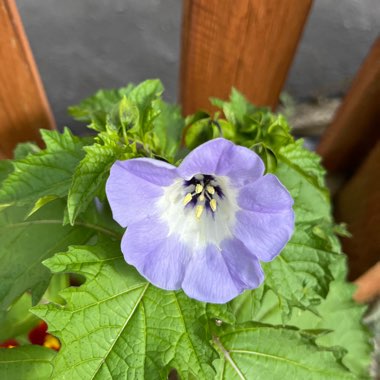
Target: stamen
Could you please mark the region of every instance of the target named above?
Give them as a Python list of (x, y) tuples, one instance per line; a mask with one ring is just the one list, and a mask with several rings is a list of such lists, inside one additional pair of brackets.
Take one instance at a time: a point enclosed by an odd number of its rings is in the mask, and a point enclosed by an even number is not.
[(212, 199), (210, 202), (210, 207), (213, 212), (215, 212), (217, 207), (217, 203), (215, 199)]
[(200, 218), (203, 212), (204, 208), (204, 206), (200, 205), (199, 204), (196, 208), (195, 215), (197, 219), (201, 219)]
[(195, 190), (196, 194), (200, 194), (203, 190), (203, 186), (201, 184), (197, 184)]
[(213, 186), (208, 185), (206, 188), (207, 192), (212, 195), (215, 193), (215, 190)]
[(199, 196), (199, 201), (204, 202), (205, 201), (205, 197), (203, 193)]
[(187, 193), (184, 199), (183, 200), (183, 204), (186, 206), (190, 201), (191, 203), (192, 198), (192, 194), (191, 193)]

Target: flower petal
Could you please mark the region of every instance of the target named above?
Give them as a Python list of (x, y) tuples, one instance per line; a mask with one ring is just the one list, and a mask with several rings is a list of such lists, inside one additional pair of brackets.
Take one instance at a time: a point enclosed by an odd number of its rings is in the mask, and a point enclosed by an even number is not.
[(234, 235), (243, 242), (250, 252), (256, 256), (260, 261), (271, 261), (279, 254), (289, 240), (293, 232), (294, 226), (294, 211), (291, 209), (276, 213), (264, 213), (245, 210), (238, 211), (236, 217), (236, 223), (234, 231)]
[(175, 290), (180, 288), (185, 272), (186, 266), (190, 258), (191, 252), (179, 239), (177, 234), (168, 236), (168, 228), (165, 223), (161, 223), (158, 217), (150, 217), (133, 224), (129, 226), (123, 237), (121, 246), (126, 262), (136, 267), (140, 274), (144, 276), (147, 280), (158, 287), (168, 290)]
[(258, 155), (252, 151), (244, 147), (235, 145), (231, 142), (222, 138), (217, 138), (201, 145), (194, 150), (186, 157), (178, 168), (178, 172), (180, 176), (188, 180), (197, 174), (204, 174), (225, 176), (229, 177), (234, 186), (239, 187), (256, 180), (264, 174), (264, 164)]
[(242, 209), (246, 209), (250, 211), (254, 211), (266, 213), (274, 213), (289, 210), (293, 204), (293, 200), (287, 189), (283, 186), (276, 176), (271, 174), (267, 174), (256, 181), (248, 185), (241, 189), (238, 198), (238, 204)]
[(242, 242), (237, 239), (229, 239), (222, 243), (222, 251), (221, 253), (226, 263), (232, 278), (237, 285), (244, 289), (253, 289), (259, 287), (264, 279), (264, 273), (258, 260), (247, 248)]
[(184, 279), (182, 284), (182, 288), (186, 294), (190, 297), (200, 301), (214, 303), (224, 303), (229, 301), (241, 293), (243, 289), (236, 284), (231, 275), (220, 250), (214, 245), (209, 245), (201, 251), (195, 252), (192, 259), (187, 267)]
[(146, 217), (155, 212), (154, 204), (158, 197), (163, 194), (163, 187), (171, 184), (177, 176), (175, 167), (162, 161), (145, 158), (138, 158), (125, 161), (116, 161), (113, 165), (106, 186), (106, 193), (113, 213), (113, 217), (123, 228)]

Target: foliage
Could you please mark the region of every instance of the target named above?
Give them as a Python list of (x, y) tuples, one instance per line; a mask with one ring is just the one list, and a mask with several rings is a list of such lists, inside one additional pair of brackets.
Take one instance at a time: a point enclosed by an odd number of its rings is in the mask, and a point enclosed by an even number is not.
[(48, 379), (50, 378), (53, 368), (52, 361), (55, 355), (55, 351), (42, 347), (29, 345), (31, 346), (24, 346), (11, 349), (1, 349), (0, 354), (0, 378), (5, 379), (21, 379), (25, 380)]
[[(249, 104), (238, 91), (233, 90), (229, 101), (212, 100), (221, 110), (213, 116), (202, 111), (183, 119), (178, 107), (167, 104), (161, 98), (163, 87), (158, 80), (149, 80), (137, 86), (130, 85), (117, 90), (102, 90), (69, 110), (76, 119), (89, 123), (89, 128), (98, 133), (92, 138), (75, 138), (67, 128), (63, 133), (42, 131), (46, 147), (41, 149), (32, 144), (23, 144), (16, 150), (14, 161), (0, 161), (0, 257), (2, 261), (0, 276), (0, 328), (0, 338), (22, 336), (36, 319), (27, 310), (33, 301), (33, 313), (48, 323), (50, 333), (59, 338), (62, 346), (58, 354), (44, 348), (25, 345), (11, 350), (0, 349), (0, 378), (106, 378), (165, 379), (174, 368), (182, 379), (351, 379), (368, 377), (369, 335), (361, 323), (364, 308), (352, 302), (353, 286), (346, 282), (346, 263), (335, 233), (337, 229), (332, 219), (330, 202), (319, 157), (303, 148), (302, 140), (294, 141), (285, 118)], [(264, 265), (266, 280), (260, 288), (246, 292), (225, 305), (210, 305), (190, 299), (182, 292), (165, 291), (152, 286), (124, 261), (119, 247), (122, 230), (112, 219), (104, 191), (110, 168), (115, 161), (138, 157), (152, 157), (177, 165), (186, 152), (219, 135), (256, 151), (265, 160), (267, 172), (274, 172), (288, 189), (295, 201), (296, 227), (294, 235), (279, 257)], [(81, 283), (76, 287), (66, 287), (57, 297), (55, 281), (49, 283), (52, 273), (67, 279), (68, 273)]]

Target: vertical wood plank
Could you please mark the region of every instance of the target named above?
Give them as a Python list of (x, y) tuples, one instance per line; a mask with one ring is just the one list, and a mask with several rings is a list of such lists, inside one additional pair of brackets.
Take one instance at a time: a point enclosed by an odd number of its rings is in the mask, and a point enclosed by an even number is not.
[(355, 279), (378, 261), (380, 261), (380, 235), (379, 231), (380, 223), (380, 140), (377, 144), (367, 156), (364, 162), (345, 186), (337, 195), (335, 201), (335, 214), (338, 221), (346, 222), (349, 230), (352, 234), (352, 238), (346, 238), (342, 239), (344, 252), (348, 253), (350, 268), (350, 278)]
[(184, 0), (183, 9), (180, 85), (180, 100), (185, 116), (200, 108), (210, 111), (209, 97), (228, 98), (232, 85), (242, 92), (255, 104), (275, 107), (281, 90), (283, 86), (308, 14), (313, 0), (290, 0), (286, 1), (270, 0)]
[(374, 44), (369, 54), (366, 58), (356, 76), (341, 106), (338, 110), (333, 121), (326, 131), (317, 150), (322, 157), (324, 166), (331, 172), (338, 171), (350, 171), (360, 163), (361, 159), (365, 157), (367, 153), (380, 137), (380, 37)]
[(55, 124), (30, 47), (28, 43), (16, 5), (14, 0), (0, 0), (0, 156), (11, 157), (14, 148), (18, 142), (27, 141), (34, 141), (41, 143), (40, 136), (38, 130), (42, 128), (53, 129)]

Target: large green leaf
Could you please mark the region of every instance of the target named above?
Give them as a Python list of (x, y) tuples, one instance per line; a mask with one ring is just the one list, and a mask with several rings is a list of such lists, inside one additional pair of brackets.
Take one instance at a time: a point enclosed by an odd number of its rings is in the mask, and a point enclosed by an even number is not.
[(46, 145), (46, 149), (30, 154), (20, 160), (12, 161), (15, 169), (4, 181), (0, 190), (0, 208), (6, 206), (15, 205), (19, 206), (29, 204), (30, 208), (41, 198), (49, 196), (51, 200), (57, 198), (66, 196), (71, 182), (71, 177), (75, 167), (84, 156), (83, 143), (79, 138), (73, 136), (69, 130), (65, 129), (63, 135), (56, 131), (51, 131), (41, 130), (42, 137)]
[(52, 274), (40, 263), (45, 259), (60, 251), (66, 249), (69, 244), (83, 244), (94, 234), (94, 230), (83, 226), (67, 227), (62, 227), (62, 217), (65, 204), (58, 199), (37, 212), (29, 219), (25, 220), (26, 207), (10, 207), (0, 213), (0, 258), (1, 262), (0, 281), (0, 311), (5, 311), (13, 301), (19, 297), (27, 290), (32, 290), (34, 304), (40, 299), (48, 284)]
[(86, 283), (78, 288), (65, 289), (61, 294), (67, 301), (65, 307), (53, 304), (36, 306), (32, 311), (48, 322), (50, 332), (61, 340), (62, 347), (54, 362), (54, 379), (79, 378), (85, 379), (118, 377), (160, 379), (166, 378), (171, 368), (176, 368), (181, 378), (211, 379), (215, 376), (211, 363), (217, 357), (209, 341), (221, 353), (221, 359), (217, 365), (220, 379), (273, 379), (281, 374), (284, 379), (301, 378), (320, 379), (327, 375), (329, 379), (354, 379), (339, 362), (341, 351), (318, 347), (311, 336), (292, 329), (253, 324), (238, 325), (234, 328), (225, 326), (209, 328), (208, 317), (229, 319), (228, 311), (214, 307), (190, 299), (181, 292), (162, 291), (152, 286), (139, 276), (134, 269), (126, 264), (120, 254), (118, 242), (104, 241), (96, 246), (82, 246), (72, 247), (67, 254), (58, 254), (45, 262), (53, 272), (72, 272), (86, 276)]
[(280, 255), (272, 262), (262, 264), (266, 275), (265, 286), (269, 288), (277, 295), (285, 317), (291, 315), (291, 307), (296, 306), (305, 309), (313, 310), (314, 306), (320, 303), (322, 299), (326, 297), (329, 289), (329, 285), (333, 278), (332, 273), (332, 268), (338, 260), (343, 265), (343, 256), (336, 252), (329, 242), (316, 236), (313, 232), (313, 228), (320, 227), (317, 223), (310, 225), (310, 223), (299, 223), (292, 238)]
[(8, 349), (0, 349), (0, 378), (6, 380), (6, 379), (13, 380), (45, 380), (49, 380), (53, 369), (52, 360), (56, 354), (55, 351), (39, 346), (34, 346), (30, 345)]
[[(344, 283), (344, 276), (346, 272), (344, 265), (340, 264), (340, 269), (341, 273), (338, 278), (331, 283), (327, 298), (318, 305), (318, 315), (307, 310), (303, 310), (295, 308), (288, 324), (298, 327), (302, 329), (324, 330), (327, 332), (316, 337), (316, 343), (328, 347), (335, 347), (339, 346), (343, 348), (347, 351), (342, 360), (343, 364), (354, 374), (361, 379), (367, 379), (369, 375), (369, 367), (371, 348), (370, 339), (370, 335), (367, 329), (362, 323), (363, 317), (366, 307), (358, 304), (353, 300), (353, 296), (355, 285)], [(281, 309), (276, 295), (269, 291), (264, 294), (261, 300), (260, 308), (256, 312), (254, 316), (255, 320), (264, 323), (277, 324), (281, 323)], [(247, 300), (248, 294), (244, 294), (239, 302), (239, 298), (235, 301), (235, 305), (240, 307), (236, 310), (239, 323), (252, 320), (251, 310), (253, 309)]]
[(211, 336), (208, 332), (207, 313), (206, 304), (189, 299), (181, 292), (164, 291), (156, 288), (140, 277), (134, 269), (126, 264), (120, 253), (119, 242), (104, 241), (96, 246), (73, 247), (66, 254), (59, 254), (45, 262), (53, 272), (74, 272), (85, 276), (87, 281), (80, 288), (69, 288), (61, 293), (68, 303), (63, 307), (53, 304), (36, 306), (33, 310), (38, 316), (46, 320), (49, 326), (49, 331), (61, 340), (62, 347), (54, 362), (54, 379), (72, 378), (91, 379), (117, 378), (146, 379), (162, 379), (166, 377), (171, 368), (176, 368), (182, 379), (211, 379), (215, 375), (211, 363), (216, 357), (216, 353), (208, 343)]
[(213, 343), (220, 353), (221, 357), (216, 363), (218, 373), (216, 378), (220, 380), (246, 380), (253, 379), (267, 380), (279, 379), (288, 380), (299, 379), (316, 380), (327, 379), (331, 380), (356, 379), (345, 367), (339, 363), (339, 351), (333, 351), (316, 345), (312, 336), (290, 328), (268, 326), (250, 323), (228, 327), (219, 332), (217, 336), (213, 336)]
[(355, 289), (355, 285), (349, 285), (341, 280), (332, 283), (326, 300), (322, 302), (318, 309), (319, 317), (307, 311), (299, 311), (294, 313), (292, 318), (289, 323), (293, 324), (301, 328), (314, 329), (324, 329), (331, 332), (318, 338), (317, 342), (325, 346), (340, 346), (345, 348), (347, 352), (343, 359), (343, 363), (354, 373), (361, 379), (369, 378), (370, 355), (372, 350), (369, 332), (362, 322), (363, 317), (366, 307), (355, 303), (353, 296)]

